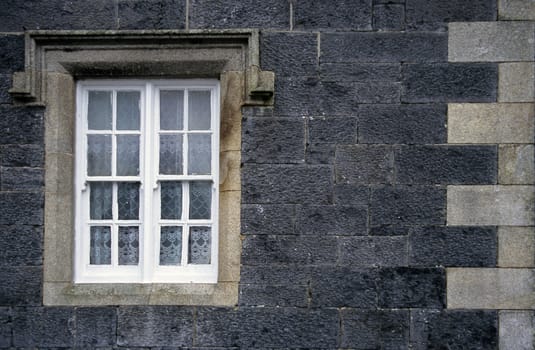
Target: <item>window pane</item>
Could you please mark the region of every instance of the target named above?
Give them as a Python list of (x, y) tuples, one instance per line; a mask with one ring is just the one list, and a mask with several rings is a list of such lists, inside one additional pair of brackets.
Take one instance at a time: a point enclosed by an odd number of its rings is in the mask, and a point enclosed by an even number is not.
[(112, 182), (92, 182), (89, 184), (90, 196), (90, 219), (95, 220), (108, 220), (113, 218), (112, 210), (113, 186)]
[(159, 167), (160, 174), (174, 175), (178, 175), (183, 173), (182, 166), (183, 158), (182, 153), (182, 135), (160, 135)]
[(139, 228), (136, 226), (120, 226), (119, 229), (119, 265), (137, 265), (139, 260)]
[(188, 137), (189, 142), (188, 149), (189, 164), (188, 169), (188, 174), (193, 175), (205, 175), (210, 174), (211, 170), (211, 135), (199, 134), (190, 134)]
[(190, 198), (189, 215), (189, 219), (210, 219), (211, 211), (211, 191), (212, 187), (210, 182), (190, 182)]
[(182, 218), (182, 183), (175, 181), (167, 181), (161, 183), (161, 219), (173, 219), (177, 220)]
[(188, 105), (188, 126), (189, 130), (210, 130), (211, 110), (211, 105), (210, 101), (211, 91), (190, 91), (188, 95), (189, 96)]
[(89, 176), (111, 176), (111, 152), (112, 148), (111, 141), (111, 135), (88, 135), (88, 147), (87, 170)]
[(118, 212), (119, 220), (137, 220), (139, 216), (139, 191), (140, 183), (133, 183), (125, 182), (123, 183), (118, 183)]
[(160, 265), (180, 265), (181, 261), (182, 251), (182, 227), (178, 226), (163, 226), (160, 230)]
[(106, 226), (91, 226), (90, 231), (90, 264), (95, 265), (107, 265), (111, 264), (111, 231), (110, 227)]
[(88, 129), (93, 130), (112, 130), (112, 91), (88, 91)]
[(117, 126), (116, 126), (118, 130), (140, 130), (140, 91), (118, 91), (117, 94)]
[(140, 148), (139, 143), (139, 135), (117, 135), (117, 176), (135, 176), (139, 174), (139, 152)]
[(160, 130), (183, 130), (183, 106), (184, 92), (179, 90), (180, 91), (172, 91), (160, 90)]
[(210, 264), (211, 260), (211, 227), (190, 227), (188, 263), (193, 264)]

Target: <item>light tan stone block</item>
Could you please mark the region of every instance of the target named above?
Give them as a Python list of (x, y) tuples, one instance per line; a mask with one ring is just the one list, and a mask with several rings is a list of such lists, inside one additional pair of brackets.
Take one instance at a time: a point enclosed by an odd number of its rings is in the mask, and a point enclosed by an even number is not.
[(535, 184), (535, 156), (534, 145), (500, 145), (499, 150), (499, 184)]
[(499, 64), (499, 77), (498, 100), (500, 102), (531, 102), (535, 101), (535, 64), (532, 62), (516, 62), (512, 63), (503, 63)]
[(241, 240), (240, 229), (240, 203), (241, 191), (228, 191), (220, 194), (219, 230), (219, 274), (218, 281), (222, 282), (239, 281), (240, 277)]
[(499, 0), (499, 19), (514, 20), (535, 20), (535, 1), (531, 0)]
[(531, 269), (480, 268), (447, 268), (447, 307), (454, 309), (535, 309), (535, 270)]
[(498, 143), (533, 143), (535, 126), (535, 113), (534, 104), (530, 103), (498, 103), (482, 104), (475, 103), (471, 104), (448, 104), (448, 143), (489, 143), (493, 144)]
[(481, 186), (447, 186), (447, 224), (464, 226), (477, 225), (506, 226), (531, 226), (535, 224), (535, 186), (502, 186), (485, 185)]
[(500, 62), (533, 61), (535, 50), (534, 46), (535, 38), (535, 23), (531, 22), (456, 22), (449, 24), (448, 39), (449, 61), (454, 62)]
[(241, 151), (227, 151), (220, 153), (220, 188), (219, 188), (221, 192), (230, 191), (240, 191), (241, 189), (240, 167), (241, 157)]
[(503, 267), (535, 267), (535, 227), (499, 227), (498, 232), (498, 266)]

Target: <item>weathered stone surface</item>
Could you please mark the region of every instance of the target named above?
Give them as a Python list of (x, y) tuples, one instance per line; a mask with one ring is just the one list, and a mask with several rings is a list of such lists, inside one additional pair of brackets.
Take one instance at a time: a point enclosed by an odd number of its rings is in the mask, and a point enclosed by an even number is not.
[(416, 350), (435, 349), (443, 348), (452, 349), (464, 349), (468, 346), (475, 350), (496, 349), (498, 342), (498, 320), (496, 311), (469, 311), (447, 310), (443, 311), (427, 310), (411, 310), (410, 343), (411, 348)]
[(117, 322), (117, 345), (122, 346), (172, 346), (176, 347), (187, 346), (191, 346), (193, 341), (193, 310), (189, 308), (170, 306), (136, 306), (132, 307), (122, 307), (118, 309)]
[(182, 29), (185, 27), (186, 5), (185, 1), (175, 0), (141, 0), (119, 0), (118, 5), (118, 29)]
[(409, 337), (409, 312), (406, 310), (367, 310), (345, 309), (341, 311), (341, 323), (342, 331), (341, 346), (345, 348), (360, 349), (405, 349), (408, 343)]
[[(10, 74), (14, 72), (20, 71), (24, 69), (24, 61), (25, 57), (24, 52), (24, 36), (20, 35), (0, 35), (0, 46), (3, 50), (0, 50), (0, 73), (6, 74), (6, 77), (10, 77)], [(0, 14), (0, 24), (2, 22), (2, 15)], [(12, 86), (8, 86), (9, 89)], [(7, 94), (7, 91), (3, 92)], [(0, 25), (0, 29), (2, 25)]]
[(42, 145), (37, 144), (35, 145), (10, 145), (0, 146), (0, 165), (8, 167), (43, 167), (44, 163), (44, 150)]
[(489, 225), (512, 226), (529, 226), (535, 224), (535, 186), (518, 186), (448, 186), (447, 193), (447, 219), (448, 225)]
[(338, 81), (359, 82), (373, 82), (377, 81), (398, 82), (401, 80), (401, 64), (397, 63), (341, 63), (320, 63), (320, 77), (322, 81), (330, 81), (334, 82)]
[(294, 228), (295, 224), (296, 210), (294, 205), (280, 205), (257, 204), (253, 205), (241, 205), (241, 234), (251, 234), (255, 235), (262, 234), (276, 234), (285, 235), (294, 234), (295, 230)]
[(339, 205), (319, 206), (307, 205), (298, 207), (295, 227), (296, 233), (303, 235), (367, 235), (367, 222), (368, 218), (366, 206), (351, 206)]
[(446, 106), (438, 104), (408, 104), (404, 105), (367, 105), (359, 107), (358, 118), (358, 139), (359, 143), (400, 144), (423, 144), (444, 143), (446, 139)]
[(8, 73), (4, 74), (0, 73), (0, 104), (7, 104), (12, 102), (11, 96), (10, 95), (8, 91), (12, 86), (12, 75)]
[(6, 105), (0, 105), (0, 144), (35, 144), (43, 142), (43, 108), (39, 107), (17, 107)]
[(533, 82), (535, 79), (535, 64), (532, 62), (513, 62), (509, 63), (503, 63), (499, 64), (499, 79), (498, 102), (535, 102), (535, 85)]
[(372, 62), (376, 63), (385, 62), (446, 62), (448, 49), (447, 42), (447, 35), (440, 33), (350, 33), (330, 33), (322, 34), (321, 39), (321, 53), (320, 58), (322, 63), (329, 62)]
[(317, 109), (324, 115), (331, 115), (331, 111), (339, 112), (332, 115), (354, 115), (358, 108), (358, 104), (381, 103), (399, 103), (400, 99), (400, 94), (401, 84), (397, 82), (388, 82), (380, 81), (364, 83), (358, 82), (357, 83), (333, 82), (326, 81), (321, 84), (319, 91), (319, 95), (320, 99), (316, 101)]
[(346, 184), (338, 184), (334, 186), (334, 203), (337, 205), (362, 206), (367, 206), (369, 201), (369, 187), (360, 185)]
[(497, 91), (497, 79), (498, 73), (496, 64), (481, 64), (483, 63), (465, 64), (410, 64), (402, 66), (403, 82), (402, 102), (410, 102), (414, 103), (425, 102), (492, 102), (496, 101)]
[(72, 347), (75, 335), (74, 324), (75, 319), (73, 308), (57, 307), (26, 307), (24, 308), (17, 308), (14, 310), (13, 325), (13, 345), (16, 347), (47, 347), (51, 348), (58, 347)]
[(316, 164), (333, 165), (335, 161), (335, 156), (336, 144), (327, 144), (321, 143), (319, 144), (307, 144), (305, 154), (305, 160), (307, 164)]
[(533, 61), (535, 50), (535, 24), (529, 22), (502, 21), (498, 22), (452, 23), (449, 26), (448, 47), (449, 61), (454, 62), (492, 62), (525, 61)]
[(264, 265), (253, 266), (249, 265), (242, 265), (240, 273), (240, 282), (246, 284), (280, 285), (288, 286), (297, 285), (305, 285), (310, 281), (311, 271), (312, 268), (298, 265), (271, 265), (268, 264)]
[(0, 225), (0, 251), (3, 251), (0, 255), (0, 266), (38, 266), (42, 265), (42, 247), (43, 231), (42, 227), (25, 225)]
[(341, 239), (340, 254), (339, 262), (345, 266), (366, 267), (387, 266), (406, 266), (408, 261), (408, 241), (407, 237), (401, 236), (379, 236), (375, 237), (354, 237)]
[[(287, 78), (278, 76), (275, 80), (275, 97), (274, 108), (275, 114), (279, 116), (297, 116), (301, 117), (311, 115), (320, 115), (317, 99), (322, 97), (319, 93), (319, 80), (315, 77), (297, 77)], [(346, 110), (344, 105), (330, 111), (330, 115), (336, 115), (345, 114)]]
[(42, 189), (44, 185), (44, 173), (43, 169), (22, 167), (2, 167), (0, 170), (0, 189), (3, 191), (38, 191)]
[(503, 267), (535, 267), (535, 227), (498, 227), (498, 238), (499, 242), (498, 247), (498, 266)]
[(405, 29), (405, 7), (402, 5), (386, 4), (384, 5), (375, 5), (373, 8), (373, 29), (381, 31), (401, 31)]
[(428, 186), (405, 186), (397, 187), (385, 186), (372, 189), (370, 207), (370, 225), (399, 224), (411, 224), (430, 225), (434, 224), (442, 226), (445, 222), (446, 208), (446, 192), (444, 188)]
[(116, 309), (111, 307), (96, 308), (94, 307), (83, 307), (75, 309), (76, 324), (75, 333), (76, 335), (75, 346), (80, 347), (101, 347), (112, 346), (116, 344), (116, 330), (117, 320)]
[(369, 231), (369, 235), (374, 236), (406, 236), (408, 235), (410, 230), (410, 226), (387, 225), (377, 225), (379, 226), (374, 226), (370, 227)]
[(328, 29), (367, 30), (371, 29), (372, 9), (372, 0), (355, 0), (351, 1), (345, 0), (334, 0), (326, 2), (321, 0), (313, 0), (309, 1), (300, 1), (294, 3), (294, 27), (297, 29)]
[(499, 184), (535, 184), (535, 156), (534, 145), (499, 145)]
[(267, 306), (276, 307), (306, 307), (308, 303), (307, 285), (286, 285), (282, 286), (278, 285), (268, 285), (246, 284), (240, 284), (239, 305), (242, 306), (258, 306), (263, 307)]
[(261, 36), (260, 58), (262, 69), (270, 71), (274, 71), (277, 77), (282, 77), (314, 75), (317, 71), (318, 57), (317, 48), (318, 50), (318, 35), (313, 33), (263, 32)]
[(209, 0), (192, 0), (189, 5), (189, 22), (190, 28), (254, 28), (258, 27), (265, 28), (290, 28), (290, 15), (289, 3), (284, 0), (274, 0), (264, 1), (260, 3), (254, 0), (246, 0), (237, 2), (232, 0), (225, 0), (216, 2)]
[(353, 117), (341, 118), (311, 117), (307, 120), (308, 131), (307, 138), (307, 143), (311, 143), (317, 145), (327, 143), (333, 144), (336, 143), (356, 143), (357, 139), (357, 119)]
[(2, 283), (0, 286), (0, 305), (5, 306), (25, 305), (30, 306), (41, 305), (42, 267), (6, 267), (4, 266), (0, 268), (0, 274), (2, 277)]
[(461, 227), (427, 226), (429, 227), (415, 228), (410, 235), (410, 265), (417, 266), (462, 266), (485, 267), (492, 267), (496, 266), (497, 237), (495, 228)]
[(0, 307), (0, 346), (4, 348), (9, 348), (12, 344), (11, 345), (12, 337), (12, 313), (11, 308), (5, 307)]
[(530, 0), (499, 0), (499, 18), (505, 20), (535, 20), (535, 3)]
[(401, 146), (395, 153), (396, 182), (407, 184), (495, 184), (497, 179), (497, 146)]
[(535, 270), (531, 269), (495, 268), (447, 268), (447, 302), (448, 308), (475, 309), (535, 309), (535, 300), (533, 296), (535, 292)]
[(0, 217), (0, 225), (22, 224), (35, 225), (41, 225), (43, 222), (43, 215), (44, 197), (42, 193), (32, 193), (0, 192), (0, 213), (3, 213)]
[(499, 311), (499, 350), (530, 350), (535, 348), (535, 338), (533, 332), (535, 325), (535, 314), (531, 311)]
[(380, 270), (378, 283), (377, 286), (379, 294), (378, 302), (380, 308), (437, 308), (441, 309), (444, 307), (446, 290), (445, 270), (441, 268), (415, 268), (399, 267), (397, 268), (384, 268)]
[(535, 112), (532, 104), (522, 103), (500, 103), (496, 104), (448, 104), (448, 143), (490, 143), (494, 144), (499, 143), (533, 143), (534, 138), (535, 118)]
[(394, 157), (393, 148), (388, 146), (362, 145), (343, 145), (337, 147), (336, 152), (335, 168), (336, 180), (337, 183), (367, 184), (387, 184), (393, 182), (394, 172)]

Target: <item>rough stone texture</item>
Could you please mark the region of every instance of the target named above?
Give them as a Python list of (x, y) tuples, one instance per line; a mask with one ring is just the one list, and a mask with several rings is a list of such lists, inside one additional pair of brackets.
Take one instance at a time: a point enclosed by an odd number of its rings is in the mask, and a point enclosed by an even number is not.
[(401, 79), (401, 64), (387, 63), (345, 63), (321, 63), (319, 67), (320, 69), (320, 77), (322, 81), (341, 82), (341, 81), (354, 82), (373, 82), (377, 81), (394, 82), (399, 82)]
[(261, 39), (260, 58), (262, 69), (267, 70), (274, 71), (277, 78), (281, 77), (314, 75), (317, 70), (317, 49), (318, 45), (317, 41), (318, 37), (316, 34), (308, 33), (298, 33), (262, 32)]
[(499, 145), (499, 184), (535, 184), (535, 158), (534, 145)]
[(4, 74), (0, 73), (0, 104), (5, 104), (12, 103), (12, 100), (10, 95), (8, 91), (12, 86), (12, 75), (8, 73)]
[(44, 173), (43, 169), (31, 168), (24, 168), (2, 167), (0, 170), (0, 190), (5, 191), (38, 191), (42, 189), (44, 185)]
[(7, 105), (0, 105), (0, 144), (37, 144), (43, 142), (43, 108), (37, 107), (14, 107)]
[(448, 45), (449, 61), (454, 62), (496, 62), (533, 61), (535, 52), (535, 23), (529, 22), (503, 22), (452, 23), (449, 26), (449, 37)]
[(535, 135), (535, 112), (532, 104), (520, 103), (500, 103), (496, 104), (448, 104), (448, 143), (489, 143), (493, 144), (500, 143), (533, 143)]
[(499, 311), (499, 350), (530, 350), (535, 348), (535, 337), (532, 330), (535, 328), (535, 314), (531, 311)]
[(475, 350), (496, 349), (498, 342), (498, 336), (497, 332), (498, 324), (498, 319), (496, 311), (467, 311), (447, 310), (443, 311), (425, 310), (411, 310), (411, 316), (410, 335), (411, 333), (410, 345), (412, 349), (420, 350), (431, 349), (453, 349), (457, 350), (466, 349), (467, 346)]
[(353, 114), (358, 108), (357, 104), (380, 103), (399, 103), (400, 99), (400, 83), (394, 82), (386, 82), (376, 81), (378, 82), (356, 83), (324, 82), (319, 87), (318, 96), (322, 98), (316, 101), (318, 111), (320, 111), (321, 115), (325, 115), (330, 111), (341, 111), (336, 114), (349, 115)]
[(11, 346), (12, 336), (12, 312), (10, 308), (4, 307), (0, 307), (0, 347), (7, 348)]
[[(23, 70), (24, 66), (24, 37), (21, 35), (0, 35), (0, 47), (2, 47), (2, 50), (0, 50), (0, 72), (5, 79), (4, 73), (8, 78), (11, 73), (18, 71)], [(6, 91), (1, 94), (4, 95), (8, 92)], [(1, 87), (4, 87), (3, 83)], [(11, 86), (6, 86), (9, 88)]]
[(403, 83), (402, 98), (402, 102), (416, 103), (435, 102), (492, 102), (496, 101), (497, 91), (497, 81), (498, 73), (496, 64), (465, 64), (459, 63), (457, 64), (411, 64), (402, 66)]
[(44, 150), (42, 145), (36, 144), (38, 145), (10, 145), (0, 146), (0, 165), (8, 167), (43, 167), (44, 163)]
[(359, 143), (400, 144), (423, 144), (444, 143), (446, 139), (446, 106), (438, 104), (409, 104), (405, 105), (367, 105), (359, 107), (358, 118), (358, 139)]
[(394, 236), (389, 236), (379, 237), (356, 237), (341, 239), (340, 256), (339, 260), (342, 265), (362, 267), (389, 266), (406, 266), (408, 262), (408, 238), (403, 236), (398, 237)]
[(529, 226), (535, 224), (535, 187), (531, 186), (519, 186), (448, 186), (447, 193), (447, 219), (448, 225), (478, 225)]
[(357, 119), (353, 117), (345, 118), (310, 117), (307, 121), (308, 130), (307, 139), (307, 143), (312, 143), (316, 145), (328, 143), (328, 144), (343, 143), (356, 143), (357, 135)]
[(116, 344), (116, 330), (117, 320), (116, 309), (111, 307), (99, 308), (94, 308), (84, 307), (75, 309), (76, 326), (75, 331), (76, 337), (75, 346), (80, 347), (101, 347), (112, 346)]
[(356, 207), (354, 206), (342, 206), (338, 205), (332, 206), (312, 206), (308, 205), (299, 207), (297, 211), (297, 216), (295, 225), (296, 233), (303, 235), (311, 234), (312, 235), (367, 235), (367, 220), (368, 218), (367, 207), (363, 206)]
[(186, 7), (186, 2), (179, 0), (119, 0), (118, 5), (118, 29), (184, 29), (185, 25)]
[(305, 285), (309, 282), (312, 268), (298, 265), (261, 265), (255, 266), (245, 265), (241, 267), (241, 272), (240, 281), (244, 284), (276, 285)]
[(405, 29), (405, 7), (402, 5), (386, 4), (384, 5), (375, 5), (373, 8), (373, 29), (381, 31), (401, 31)]
[(495, 184), (497, 179), (497, 146), (418, 146), (414, 147), (402, 146), (395, 153), (396, 182), (407, 184)]
[(499, 77), (498, 100), (500, 102), (535, 102), (535, 85), (533, 82), (535, 79), (535, 64), (532, 62), (513, 62), (511, 63), (503, 63), (499, 64)]
[[(274, 103), (274, 111), (276, 115), (295, 116), (320, 115), (317, 99), (321, 98), (318, 93), (319, 89), (319, 80), (315, 77), (308, 77), (288, 78), (278, 76), (275, 80), (275, 96), (277, 96)], [(339, 109), (330, 111), (332, 115), (336, 115), (345, 114), (346, 109), (339, 108)]]
[(241, 214), (241, 234), (252, 234), (256, 235), (261, 234), (276, 234), (285, 235), (294, 234), (296, 210), (294, 205), (276, 205), (257, 204), (253, 205), (242, 205)]
[(334, 186), (334, 203), (337, 205), (342, 205), (361, 206), (368, 205), (369, 199), (369, 187), (360, 185), (346, 184), (338, 184)]
[(16, 347), (47, 347), (51, 348), (58, 347), (72, 347), (75, 333), (75, 320), (73, 308), (57, 307), (26, 307), (15, 309), (13, 319), (13, 345)]
[(410, 235), (410, 265), (419, 266), (457, 266), (492, 267), (496, 266), (497, 237), (495, 228), (461, 227), (451, 227), (437, 226), (435, 227), (429, 227), (415, 228)]
[(499, 227), (498, 232), (498, 249), (498, 266), (503, 267), (535, 267), (535, 227)]
[(240, 284), (239, 301), (239, 306), (258, 306), (263, 307), (267, 306), (276, 307), (306, 307), (308, 303), (307, 293), (307, 289), (306, 285), (267, 285), (245, 284)]
[(372, 0), (334, 0), (326, 2), (321, 0), (309, 0), (307, 1), (300, 1), (294, 2), (294, 28), (299, 29), (308, 29), (367, 30), (371, 29), (372, 11)]
[(284, 0), (272, 0), (259, 2), (254, 0), (245, 0), (241, 1), (227, 0), (219, 1), (215, 2), (210, 0), (191, 0), (189, 6), (189, 22), (190, 28), (283, 28), (290, 29), (290, 24), (289, 3)]
[(377, 225), (379, 226), (374, 226), (370, 227), (369, 231), (369, 235), (374, 236), (406, 236), (408, 235), (410, 230), (410, 226), (387, 225)]
[(535, 300), (533, 296), (535, 292), (535, 270), (531, 269), (495, 268), (449, 268), (447, 271), (447, 302), (448, 308), (475, 309), (535, 309)]
[(342, 338), (341, 341), (341, 346), (345, 348), (358, 349), (405, 349), (409, 339), (409, 312), (405, 310), (367, 310), (345, 309), (341, 311)]
[(43, 231), (42, 227), (25, 225), (0, 225), (0, 251), (3, 251), (0, 255), (0, 266), (38, 266), (42, 265), (42, 247)]
[(394, 175), (393, 166), (394, 156), (392, 147), (384, 146), (352, 145), (337, 146), (336, 153), (335, 167), (336, 181), (338, 183), (367, 184), (387, 184), (392, 182)]
[(26, 305), (41, 305), (42, 267), (4, 267), (0, 267), (0, 274), (2, 277), (2, 283), (0, 286), (0, 305), (3, 306)]
[(530, 0), (499, 0), (499, 19), (506, 20), (535, 20), (535, 3)]
[(306, 164), (324, 164), (333, 165), (335, 160), (335, 156), (336, 144), (324, 144), (320, 143), (318, 144), (314, 144), (308, 143), (306, 147), (305, 160)]
[(44, 197), (42, 193), (6, 192), (0, 192), (0, 212), (3, 214), (0, 217), (0, 225), (22, 224), (35, 225), (41, 225), (43, 222), (43, 215)]

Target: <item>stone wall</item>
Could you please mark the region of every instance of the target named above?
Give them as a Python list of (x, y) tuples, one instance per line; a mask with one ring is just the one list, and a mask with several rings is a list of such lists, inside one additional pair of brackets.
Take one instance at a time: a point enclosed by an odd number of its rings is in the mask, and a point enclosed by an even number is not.
[[(26, 348), (84, 347), (228, 349), (232, 348), (397, 349), (530, 349), (534, 348), (535, 273), (535, 172), (534, 167), (535, 111), (535, 7), (531, 0), (239, 0), (78, 0), (6, 1), (0, 7), (0, 277), (0, 348)], [(242, 108), (242, 242), (239, 302), (235, 307), (163, 306), (47, 307), (42, 305), (43, 241), (45, 106), (16, 106), (8, 93), (13, 72), (24, 70), (24, 29), (199, 29), (204, 28), (257, 28), (261, 30), (260, 68), (275, 72), (275, 104), (273, 108), (246, 107)]]

